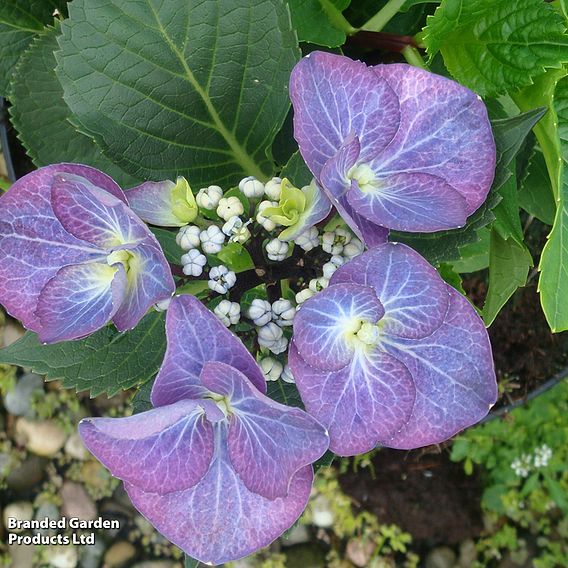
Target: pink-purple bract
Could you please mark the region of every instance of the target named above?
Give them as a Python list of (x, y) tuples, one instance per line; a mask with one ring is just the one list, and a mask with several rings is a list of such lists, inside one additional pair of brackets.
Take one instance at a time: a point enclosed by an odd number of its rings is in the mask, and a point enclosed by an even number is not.
[(305, 302), (295, 316), (293, 341), (289, 352), (289, 363), (307, 411), (328, 429), (330, 436), (330, 449), (340, 455), (353, 455), (369, 451), (378, 444), (392, 448), (407, 449), (438, 443), (482, 419), (496, 400), (497, 390), (490, 343), (484, 324), (466, 298), (445, 283), (434, 269), (420, 256), (404, 244), (386, 243), (375, 247), (341, 267), (334, 273), (327, 288)]
[(81, 422), (79, 429), (86, 446), (115, 476), (123, 480), (127, 491), (137, 509), (165, 536), (192, 557), (206, 563), (219, 564), (245, 556), (269, 544), (294, 523), (306, 506), (313, 481), (312, 463), (326, 451), (329, 443), (327, 432), (317, 421), (302, 410), (281, 405), (264, 396), (266, 385), (261, 370), (243, 344), (209, 311), (191, 295), (173, 298), (167, 313), (167, 353), (152, 390), (153, 409), (128, 418), (90, 418)]
[(476, 94), (455, 82), (422, 69), (404, 64), (379, 65), (371, 67), (343, 56), (314, 51), (301, 60), (293, 70), (290, 82), (290, 92), (294, 110), (294, 134), (305, 162), (347, 223), (370, 246), (386, 240), (387, 229), (417, 232), (431, 232), (464, 226), (467, 217), (477, 209), (486, 198), (494, 176), (496, 154), (493, 137), (485, 106)]
[(152, 305), (171, 296), (175, 287), (168, 264), (156, 239), (141, 220), (130, 210), (123, 192), (111, 178), (91, 167), (74, 164), (57, 164), (39, 169), (21, 178), (0, 199), (0, 301), (11, 315), (21, 320), (26, 328), (36, 332), (42, 342), (50, 343), (84, 337), (112, 321), (120, 332), (133, 328)]

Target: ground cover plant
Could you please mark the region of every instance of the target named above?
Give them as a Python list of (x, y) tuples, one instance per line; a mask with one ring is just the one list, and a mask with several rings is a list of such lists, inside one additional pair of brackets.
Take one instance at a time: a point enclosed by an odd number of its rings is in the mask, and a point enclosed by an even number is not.
[[(74, 390), (111, 396), (137, 388), (129, 418), (86, 417), (78, 428), (86, 447), (123, 483), (134, 505), (156, 529), (187, 554), (186, 564), (231, 562), (260, 550), (292, 527), (307, 505), (315, 469), (329, 466), (335, 456), (357, 456), (379, 447), (409, 450), (443, 442), (485, 418), (499, 397), (488, 329), (517, 289), (536, 277), (543, 312), (552, 332), (568, 331), (567, 181), (565, 170), (568, 107), (566, 5), (560, 1), (523, 0), (512, 13), (508, 2), (483, 0), (344, 2), (264, 0), (201, 2), (138, 0), (6, 1), (0, 9), (1, 94), (8, 100), (11, 124), (34, 166), (7, 183), (0, 201), (0, 304), (28, 330), (23, 338), (0, 351), (0, 362), (29, 368)], [(462, 286), (462, 275), (486, 269), (488, 288), (482, 305)], [(528, 242), (527, 230), (539, 223), (549, 235), (544, 246)]]

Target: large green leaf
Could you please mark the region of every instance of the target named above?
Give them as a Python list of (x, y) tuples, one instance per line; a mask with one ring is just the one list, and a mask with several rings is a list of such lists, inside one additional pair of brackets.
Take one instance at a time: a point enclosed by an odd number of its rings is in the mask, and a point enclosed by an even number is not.
[(280, 176), (283, 178), (288, 178), (292, 184), (300, 188), (310, 183), (313, 177), (312, 172), (311, 174), (298, 149), (291, 157), (282, 170)]
[(38, 167), (60, 162), (73, 162), (86, 164), (97, 168), (108, 174), (124, 187), (134, 185), (139, 181), (124, 173), (102, 153), (92, 139), (80, 133), (69, 121), (72, 116), (71, 112), (63, 100), (63, 90), (54, 72), (56, 62), (53, 52), (58, 49), (56, 28), (46, 28), (45, 32), (33, 41), (30, 47), (22, 56), (12, 83), (10, 94), (12, 122), (18, 132), (19, 137), (34, 163)]
[(558, 119), (557, 134), (560, 146), (562, 161), (556, 213), (552, 230), (542, 253), (539, 268), (540, 272), (539, 285), (542, 306), (548, 322), (553, 332), (568, 330), (568, 164), (568, 78), (563, 78), (557, 85), (554, 97), (554, 104)]
[(424, 33), (424, 41), (431, 58), (440, 50), (447, 68), (457, 80), (483, 95), (494, 95), (531, 84), (533, 78), (543, 73), (546, 68), (559, 68), (564, 61), (568, 61), (568, 37), (562, 16), (542, 0), (444, 0), (430, 19)]
[(0, 351), (0, 362), (27, 367), (51, 380), (59, 378), (65, 388), (73, 388), (77, 391), (89, 390), (92, 397), (105, 392), (109, 397), (121, 390), (143, 384), (155, 375), (162, 361), (166, 344), (163, 313), (152, 312), (145, 316), (136, 328), (121, 334), (113, 326), (107, 326), (85, 339), (48, 345), (43, 345), (39, 342), (36, 333), (28, 332), (18, 341)]
[(512, 238), (519, 246), (524, 247), (524, 236), (520, 220), (517, 181), (516, 174), (512, 174), (506, 182), (501, 187), (498, 191), (502, 198), (501, 202), (497, 205), (493, 212), (495, 216), (495, 220), (492, 227), (498, 232), (502, 239), (506, 240)]
[(531, 256), (526, 247), (520, 245), (513, 239), (503, 239), (497, 230), (492, 230), (491, 235), (489, 269), (489, 286), (482, 314), (485, 323), (488, 327), (494, 320), (501, 309), (517, 289), (526, 284), (529, 269), (533, 264)]
[(65, 1), (61, 0), (0, 0), (0, 95), (4, 96), (8, 93), (10, 81), (17, 63), (20, 57), (35, 36), (43, 32), (44, 26), (52, 22), (55, 10), (63, 11), (65, 7)]
[(274, 171), (269, 148), (289, 109), (288, 88), (289, 74), (300, 54), (285, 0), (218, 0), (214, 2), (196, 2), (173, 0), (76, 0), (69, 5), (69, 19), (63, 23), (57, 72), (64, 89), (65, 99), (84, 130), (92, 135), (105, 153), (132, 175), (152, 179), (162, 179), (184, 174), (196, 188), (213, 183), (230, 187), (246, 174), (264, 179)]
[(549, 176), (544, 157), (541, 151), (537, 150), (531, 157), (528, 166), (525, 178), (521, 181), (518, 196), (519, 205), (526, 211), (544, 223), (549, 225), (553, 224), (556, 211), (556, 205)]

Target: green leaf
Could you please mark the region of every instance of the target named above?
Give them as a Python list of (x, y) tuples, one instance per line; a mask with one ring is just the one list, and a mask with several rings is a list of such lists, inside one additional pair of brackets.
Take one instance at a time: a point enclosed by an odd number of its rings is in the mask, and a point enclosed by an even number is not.
[(556, 205), (549, 176), (544, 157), (541, 151), (537, 150), (530, 159), (526, 176), (522, 182), (519, 190), (518, 197), (519, 205), (528, 213), (532, 215), (547, 225), (553, 225), (556, 209)]
[(438, 271), (443, 280), (462, 294), (466, 295), (462, 285), (462, 280), (460, 275), (455, 269), (452, 264), (446, 263), (441, 263), (439, 267), (438, 266)]
[(103, 154), (92, 139), (80, 133), (69, 121), (72, 117), (71, 112), (63, 100), (63, 90), (55, 74), (56, 61), (53, 52), (58, 49), (57, 36), (59, 32), (57, 28), (50, 27), (41, 35), (34, 40), (21, 58), (12, 83), (9, 97), (12, 104), (10, 111), (12, 123), (18, 132), (18, 136), (34, 163), (38, 167), (61, 162), (73, 162), (86, 164), (98, 168), (112, 177), (123, 187), (136, 185), (139, 181), (126, 174)]
[(66, 2), (62, 0), (1, 0), (0, 5), (0, 96), (7, 96), (9, 89), (9, 84), (15, 70), (17, 62), (22, 54), (27, 48), (34, 37), (43, 32), (44, 26), (53, 22), (53, 14), (56, 9), (64, 14)]
[(299, 41), (306, 42), (328, 47), (337, 47), (343, 45), (346, 39), (346, 34), (354, 30), (345, 18), (342, 13), (350, 4), (350, 0), (287, 0), (290, 8), (293, 25), (297, 32)]
[(562, 17), (550, 6), (541, 0), (517, 0), (513, 3), (508, 0), (443, 0), (433, 16), (429, 17), (424, 33), (424, 41), (431, 58), (440, 50), (447, 68), (457, 80), (483, 96), (499, 94), (531, 84), (534, 78), (549, 68), (560, 68), (563, 61), (568, 61), (568, 37), (565, 33), (566, 28)]
[(132, 408), (133, 414), (137, 414), (151, 409), (153, 406), (150, 399), (151, 392), (154, 381), (152, 380), (148, 380), (138, 389), (132, 399)]
[(557, 208), (552, 230), (543, 249), (539, 266), (540, 274), (538, 287), (541, 297), (542, 307), (548, 322), (553, 332), (568, 330), (568, 183), (568, 168), (566, 164), (568, 159), (568, 78), (564, 78), (558, 83), (554, 96), (554, 104), (558, 119), (557, 137), (562, 159), (560, 164), (561, 182), (559, 187)]
[(31, 368), (33, 372), (47, 376), (48, 380), (60, 379), (64, 388), (74, 388), (77, 392), (88, 390), (93, 397), (103, 393), (112, 396), (121, 390), (125, 390), (144, 383), (155, 375), (162, 361), (166, 344), (163, 313), (152, 312), (144, 317), (135, 329), (121, 334), (112, 326), (105, 327), (85, 339), (48, 345), (43, 345), (39, 342), (36, 333), (28, 332), (19, 340), (0, 351), (0, 363), (12, 364)]
[(184, 564), (184, 568), (197, 568), (201, 565), (199, 561), (192, 558), (187, 555), (185, 555)]
[(503, 239), (497, 230), (492, 230), (491, 235), (489, 273), (489, 286), (482, 314), (486, 326), (491, 325), (498, 313), (517, 289), (526, 284), (529, 269), (533, 264), (531, 256), (526, 247), (520, 245), (513, 239)]
[(267, 381), (267, 396), (279, 403), (289, 406), (303, 408), (303, 404), (298, 390), (295, 384), (286, 382), (281, 380), (275, 381)]
[(283, 0), (219, 0), (212, 2), (93, 0), (76, 0), (69, 5), (69, 19), (62, 24), (57, 72), (64, 89), (65, 99), (84, 130), (92, 135), (104, 152), (134, 176), (158, 180), (184, 175), (194, 187), (205, 187), (213, 183), (226, 187), (236, 184), (246, 174), (265, 180), (274, 170), (269, 148), (289, 109), (288, 86), (289, 75), (300, 54), (287, 7)]
[(460, 259), (452, 262), (453, 269), (461, 274), (466, 273), (470, 273), (485, 269), (489, 266), (489, 252), (491, 228), (485, 227), (476, 232), (479, 238), (477, 242), (460, 247), (459, 251), (460, 255)]
[(524, 247), (524, 237), (519, 214), (519, 208), (516, 172), (506, 181), (498, 191), (502, 198), (500, 202), (493, 211), (496, 217), (492, 227), (498, 232), (502, 239), (506, 240), (512, 238), (519, 246)]
[(167, 261), (173, 264), (181, 265), (181, 256), (185, 253), (177, 243), (176, 238), (177, 232), (175, 231), (157, 227), (150, 227), (150, 229), (157, 239), (163, 251)]
[(280, 173), (280, 177), (289, 179), (290, 182), (296, 187), (300, 188), (306, 185), (309, 185), (313, 177), (312, 173), (311, 173), (298, 150), (293, 154)]
[(254, 263), (248, 251), (240, 243), (232, 242), (234, 243), (229, 243), (223, 247), (221, 251), (214, 256), (231, 270), (238, 273), (251, 269), (255, 267)]
[(188, 294), (200, 297), (208, 294), (202, 294), (209, 291), (208, 280), (192, 280), (181, 286), (176, 289), (176, 294), (183, 295)]

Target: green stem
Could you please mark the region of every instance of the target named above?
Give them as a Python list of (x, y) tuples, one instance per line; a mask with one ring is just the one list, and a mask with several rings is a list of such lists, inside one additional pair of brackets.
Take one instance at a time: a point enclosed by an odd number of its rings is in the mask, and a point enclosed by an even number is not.
[(407, 0), (389, 0), (384, 7), (362, 26), (361, 30), (380, 32), (388, 23), (399, 11)]
[(414, 47), (409, 45), (404, 47), (401, 52), (404, 57), (409, 64), (420, 68), (427, 69), (427, 66), (419, 51)]
[(352, 35), (358, 31), (358, 29), (354, 28), (345, 17), (341, 11), (329, 0), (319, 0), (321, 6), (333, 26), (342, 31), (347, 35)]

